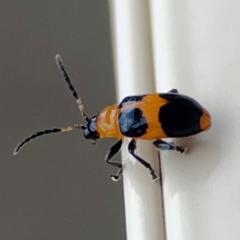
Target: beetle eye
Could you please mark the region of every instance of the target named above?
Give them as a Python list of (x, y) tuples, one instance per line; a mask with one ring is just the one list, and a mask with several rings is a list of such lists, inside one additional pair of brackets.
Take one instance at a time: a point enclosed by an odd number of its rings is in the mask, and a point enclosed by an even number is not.
[(94, 118), (91, 118), (87, 125), (87, 126), (84, 130), (84, 137), (87, 139), (91, 139), (93, 140), (93, 144), (97, 143), (96, 142), (96, 139), (100, 138), (99, 137), (99, 135), (97, 131), (96, 130), (96, 117), (92, 117)]
[(90, 139), (91, 134), (87, 128), (86, 128), (84, 132), (84, 136), (86, 139)]
[(91, 132), (95, 132), (96, 130), (96, 121), (95, 123), (96, 118), (93, 119), (89, 122), (88, 127)]

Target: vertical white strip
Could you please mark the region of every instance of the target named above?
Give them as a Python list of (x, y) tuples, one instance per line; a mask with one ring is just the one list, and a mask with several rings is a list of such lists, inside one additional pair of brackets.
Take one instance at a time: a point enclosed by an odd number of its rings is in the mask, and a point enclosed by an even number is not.
[(173, 20), (169, 16), (169, 11), (173, 6), (170, 1), (166, 0), (150, 0), (150, 10), (151, 14), (150, 15), (152, 26), (152, 35), (153, 49), (154, 69), (156, 89), (159, 92), (165, 92), (171, 89), (175, 84), (177, 80), (177, 76), (174, 75), (175, 73), (173, 61), (176, 42), (178, 42), (178, 39), (174, 39), (174, 30), (172, 30), (172, 24)]
[[(154, 86), (151, 43), (148, 1), (144, 0), (109, 0), (112, 25), (113, 47), (118, 97), (119, 102), (124, 96), (155, 92)], [(149, 170), (147, 169), (127, 153), (127, 143), (123, 144), (122, 161), (124, 166), (123, 171), (124, 190), (125, 202), (127, 237), (130, 240), (164, 240), (164, 235), (163, 215), (162, 208), (161, 189), (159, 180), (152, 182)], [(136, 153), (149, 162), (159, 175), (159, 164), (157, 152), (149, 142), (138, 142)]]
[(240, 219), (240, 193), (239, 189), (240, 177), (240, 130), (239, 126), (240, 112), (240, 26), (240, 1), (236, 0), (229, 1), (221, 0), (197, 1), (185, 0), (181, 1), (171, 0), (151, 0), (155, 68), (157, 91), (164, 91), (176, 88), (182, 93), (193, 97), (209, 110), (212, 116), (212, 127), (209, 132), (192, 137), (178, 140), (179, 144), (187, 146), (189, 150), (188, 154), (184, 156), (174, 152), (161, 154), (163, 173), (164, 192), (167, 233), (167, 240), (214, 240), (239, 239), (240, 233), (239, 223)]

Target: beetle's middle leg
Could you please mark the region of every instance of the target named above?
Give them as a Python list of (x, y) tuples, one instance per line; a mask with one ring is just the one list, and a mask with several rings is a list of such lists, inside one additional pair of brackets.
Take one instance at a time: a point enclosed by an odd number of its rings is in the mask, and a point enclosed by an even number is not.
[(122, 174), (122, 164), (117, 162), (110, 162), (119, 151), (122, 145), (122, 140), (120, 140), (114, 145), (113, 145), (107, 153), (105, 157), (105, 161), (109, 164), (118, 168), (119, 168), (119, 169), (116, 175), (111, 175), (111, 179), (114, 181), (118, 181), (120, 178)]
[(181, 153), (181, 154), (185, 154), (187, 149), (185, 147), (175, 146), (174, 144), (165, 142), (166, 141), (159, 140), (157, 140), (153, 142), (154, 146), (158, 149), (163, 150), (175, 150)]
[(128, 146), (128, 150), (131, 155), (133, 156), (142, 164), (151, 171), (150, 172), (150, 173), (152, 177), (152, 180), (156, 180), (158, 177), (155, 173), (155, 172), (149, 163), (144, 160), (135, 154), (134, 152), (136, 148), (136, 141), (133, 139), (132, 139), (129, 144)]

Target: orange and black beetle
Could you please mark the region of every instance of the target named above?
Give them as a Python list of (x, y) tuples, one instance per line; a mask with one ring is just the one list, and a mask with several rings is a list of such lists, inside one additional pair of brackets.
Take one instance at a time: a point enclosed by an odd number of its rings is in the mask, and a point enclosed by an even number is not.
[(82, 102), (70, 81), (70, 80), (59, 55), (56, 55), (56, 61), (58, 66), (63, 74), (64, 78), (76, 101), (82, 115), (87, 122), (87, 126), (81, 125), (76, 125), (63, 128), (54, 128), (38, 132), (28, 137), (18, 144), (14, 151), (15, 156), (23, 146), (28, 142), (37, 137), (45, 134), (70, 131), (74, 129), (83, 129), (85, 139), (91, 139), (94, 145), (99, 138), (118, 138), (119, 140), (116, 144), (111, 147), (105, 157), (105, 161), (109, 164), (119, 169), (116, 175), (111, 175), (111, 178), (116, 181), (119, 179), (122, 173), (122, 164), (115, 162), (110, 162), (119, 151), (124, 137), (131, 138), (128, 148), (129, 153), (137, 159), (142, 164), (149, 169), (154, 181), (157, 177), (151, 165), (134, 153), (136, 146), (136, 140), (152, 140), (156, 148), (163, 150), (175, 150), (181, 153), (185, 153), (185, 148), (174, 145), (161, 140), (163, 138), (176, 138), (190, 136), (209, 129), (211, 125), (211, 117), (207, 110), (200, 105), (197, 101), (187, 96), (179, 94), (177, 90), (173, 89), (166, 93), (158, 93), (125, 97), (120, 104), (111, 105), (106, 107), (91, 118), (88, 117), (84, 110)]

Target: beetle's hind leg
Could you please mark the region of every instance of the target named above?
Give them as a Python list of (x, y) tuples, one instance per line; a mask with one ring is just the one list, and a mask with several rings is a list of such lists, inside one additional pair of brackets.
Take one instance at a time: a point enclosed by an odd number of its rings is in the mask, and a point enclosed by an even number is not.
[(181, 154), (185, 154), (187, 150), (187, 148), (178, 146), (173, 145), (175, 144), (164, 142), (166, 141), (159, 140), (157, 140), (153, 142), (154, 146), (158, 149), (163, 150), (175, 150), (181, 153)]
[(155, 173), (155, 172), (149, 163), (144, 160), (135, 154), (134, 152), (136, 148), (136, 141), (133, 139), (132, 139), (129, 144), (128, 146), (128, 150), (130, 154), (134, 157), (142, 164), (151, 171), (150, 172), (150, 173), (152, 177), (152, 180), (156, 180), (158, 177)]
[(179, 93), (177, 89), (172, 89), (167, 92), (171, 93), (175, 93), (178, 94)]
[(107, 153), (105, 157), (105, 161), (109, 164), (120, 169), (118, 171), (116, 174), (117, 175), (111, 175), (111, 179), (114, 181), (118, 181), (121, 177), (122, 173), (122, 164), (117, 162), (111, 162), (111, 161), (114, 157), (119, 151), (122, 145), (122, 140), (120, 140), (114, 145), (113, 145)]

